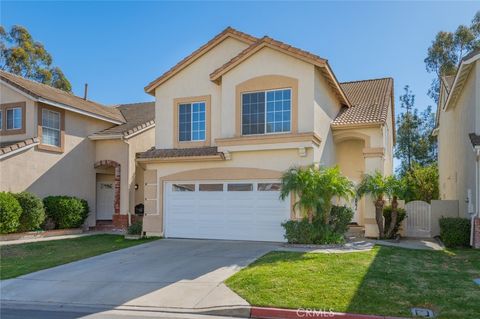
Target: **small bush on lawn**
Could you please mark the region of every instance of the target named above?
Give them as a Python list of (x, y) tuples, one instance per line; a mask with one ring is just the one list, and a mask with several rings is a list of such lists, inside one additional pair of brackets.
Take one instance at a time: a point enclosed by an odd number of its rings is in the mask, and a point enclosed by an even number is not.
[[(402, 208), (398, 208), (397, 211), (397, 222), (395, 226), (391, 237), (394, 238), (398, 233), (400, 226), (402, 222), (406, 217), (406, 210)], [(392, 207), (387, 205), (384, 209), (383, 213), (384, 219), (384, 230), (388, 230), (390, 226), (391, 220)]]
[(60, 229), (81, 227), (89, 213), (89, 209), (87, 201), (79, 198), (67, 196), (49, 196), (43, 199), (47, 219), (54, 222), (56, 228)]
[(0, 233), (4, 234), (11, 233), (16, 231), (20, 225), (20, 217), (22, 213), (22, 209), (19, 203), (15, 197), (11, 193), (5, 192), (0, 192)]
[(284, 223), (282, 225), (285, 229), (285, 237), (289, 243), (294, 244), (338, 244), (344, 242), (343, 234), (334, 231), (331, 225), (325, 225), (319, 220), (315, 220), (311, 225), (306, 218), (302, 220), (291, 220)]
[(444, 244), (448, 247), (462, 247), (469, 246), (470, 242), (471, 222), (469, 219), (461, 218), (446, 218), (444, 217), (439, 220), (440, 230), (440, 236)]
[(45, 219), (45, 213), (43, 204), (42, 200), (35, 195), (31, 193), (27, 192), (22, 192), (13, 195), (17, 200), (22, 208), (22, 213), (20, 219), (20, 226), (17, 230), (22, 232), (34, 230), (38, 230), (43, 223)]
[(348, 225), (352, 220), (354, 213), (352, 209), (348, 207), (344, 206), (333, 206), (331, 210), (330, 215), (329, 223), (332, 227), (333, 231), (342, 235), (346, 233), (348, 229)]
[(127, 232), (130, 235), (141, 235), (142, 231), (142, 221), (137, 221), (133, 223), (128, 227)]

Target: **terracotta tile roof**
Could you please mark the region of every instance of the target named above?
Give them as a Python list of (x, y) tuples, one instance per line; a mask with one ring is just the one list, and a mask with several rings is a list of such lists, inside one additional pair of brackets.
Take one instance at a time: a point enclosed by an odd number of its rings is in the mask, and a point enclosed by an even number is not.
[(109, 128), (99, 132), (92, 134), (95, 136), (122, 135), (126, 137), (127, 136), (145, 128), (155, 125), (155, 102), (144, 102), (142, 103), (124, 104), (116, 106), (116, 107), (122, 114), (126, 121), (126, 123)]
[(5, 142), (0, 143), (0, 156), (4, 155), (16, 150), (28, 147), (30, 145), (38, 143), (38, 139), (39, 138), (35, 137), (33, 138), (29, 138), (21, 141)]
[(56, 88), (30, 80), (24, 78), (5, 71), (0, 70), (0, 79), (14, 87), (37, 99), (41, 98), (45, 100), (65, 105), (79, 110), (97, 115), (116, 122), (123, 122), (125, 121), (120, 111), (112, 107), (108, 107), (89, 100), (85, 100), (82, 98)]
[(476, 146), (480, 146), (480, 136), (474, 133), (470, 133), (469, 136), (471, 142), (474, 147)]
[(392, 114), (394, 114), (392, 99), (393, 95), (393, 78), (383, 78), (381, 79), (375, 79), (359, 81), (341, 83), (342, 88), (352, 104), (352, 107), (343, 107), (331, 125), (335, 127), (352, 125), (379, 124), (383, 124), (387, 121), (388, 109), (392, 106)]
[(147, 93), (151, 93), (156, 87), (190, 64), (205, 53), (207, 52), (218, 43), (219, 43), (228, 36), (232, 36), (249, 44), (251, 44), (257, 41), (257, 38), (245, 33), (241, 32), (230, 27), (227, 28), (199, 48), (183, 59), (174, 66), (157, 78), (151, 82), (144, 88)]
[(217, 147), (200, 147), (196, 148), (189, 148), (167, 149), (157, 149), (153, 148), (144, 152), (137, 153), (137, 158), (141, 159), (162, 158), (170, 158), (187, 157), (210, 156), (222, 156), (223, 158), (223, 153), (218, 151)]

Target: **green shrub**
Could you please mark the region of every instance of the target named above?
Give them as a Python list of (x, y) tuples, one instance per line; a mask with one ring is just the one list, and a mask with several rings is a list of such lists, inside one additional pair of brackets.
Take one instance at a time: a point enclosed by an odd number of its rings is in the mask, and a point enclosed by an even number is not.
[(461, 218), (447, 218), (443, 217), (439, 219), (440, 231), (440, 236), (444, 244), (448, 247), (462, 247), (469, 246), (470, 242), (471, 222), (469, 219)]
[[(392, 233), (392, 234), (391, 238), (395, 238), (395, 237), (398, 233), (400, 226), (402, 222), (406, 217), (406, 210), (402, 208), (398, 208), (397, 211), (397, 222)], [(392, 207), (387, 205), (384, 209), (383, 214), (384, 218), (384, 222), (385, 236), (390, 226), (391, 220)]]
[(45, 219), (45, 213), (43, 204), (42, 200), (35, 195), (31, 193), (27, 192), (22, 192), (13, 195), (17, 200), (22, 208), (22, 213), (20, 219), (20, 226), (18, 230), (23, 232), (28, 231), (34, 230), (38, 230), (43, 223)]
[(331, 225), (323, 225), (321, 218), (315, 220), (311, 225), (307, 219), (298, 220), (291, 220), (282, 224), (285, 230), (285, 239), (287, 239), (288, 243), (295, 244), (336, 244), (343, 243), (344, 241), (343, 233), (336, 232)]
[(11, 193), (5, 192), (0, 192), (0, 233), (4, 234), (7, 233), (11, 233), (16, 231), (20, 225), (20, 217), (22, 213), (22, 209), (19, 203), (15, 197)]
[(127, 233), (131, 235), (141, 235), (142, 233), (142, 221), (137, 221), (133, 223), (129, 226), (127, 230)]
[(59, 229), (72, 228), (76, 228), (81, 227), (88, 216), (89, 212), (89, 209), (87, 201), (79, 198), (67, 196), (47, 196), (43, 201), (47, 218), (55, 223), (55, 227)]
[(344, 234), (348, 231), (348, 226), (352, 220), (354, 213), (352, 209), (348, 207), (344, 206), (333, 206), (331, 210), (330, 215), (329, 223), (332, 227), (333, 231), (339, 234)]

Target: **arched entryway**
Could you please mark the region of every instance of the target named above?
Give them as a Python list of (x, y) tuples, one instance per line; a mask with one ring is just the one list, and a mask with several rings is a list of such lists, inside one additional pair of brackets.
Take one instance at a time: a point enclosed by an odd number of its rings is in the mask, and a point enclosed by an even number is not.
[(109, 222), (116, 226), (122, 226), (118, 225), (120, 221), (120, 193), (121, 171), (121, 166), (118, 162), (111, 160), (102, 160), (95, 163), (94, 166), (96, 170), (96, 188), (97, 192), (96, 201), (96, 217), (97, 225), (104, 224)]

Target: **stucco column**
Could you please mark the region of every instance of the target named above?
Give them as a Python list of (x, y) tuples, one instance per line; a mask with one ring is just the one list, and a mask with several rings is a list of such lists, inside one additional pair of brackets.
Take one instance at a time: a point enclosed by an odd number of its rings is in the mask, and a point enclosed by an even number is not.
[[(383, 148), (364, 148), (363, 153), (365, 161), (365, 174), (372, 174), (378, 171), (384, 174), (384, 153)], [(374, 201), (375, 199), (370, 196), (365, 198), (363, 219), (365, 230), (365, 237), (378, 237), (379, 233), (377, 224), (375, 218), (375, 208)]]

